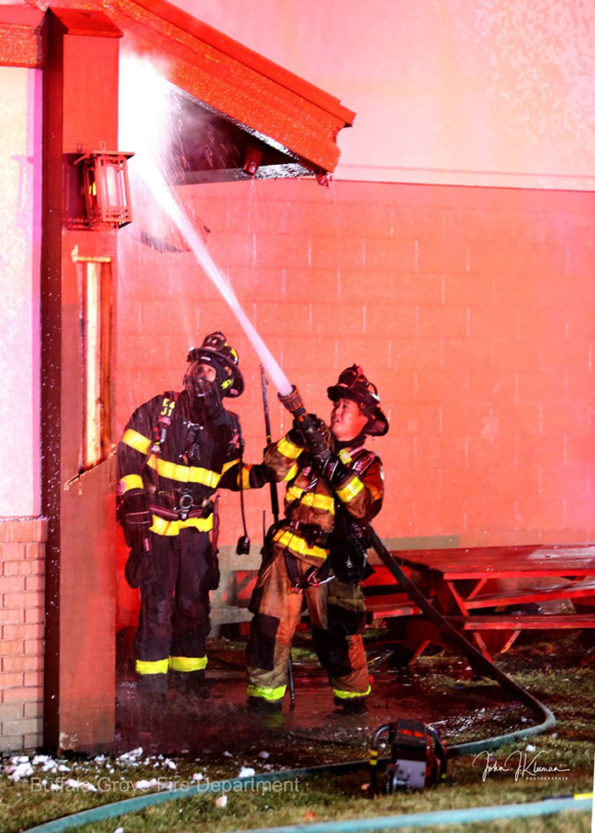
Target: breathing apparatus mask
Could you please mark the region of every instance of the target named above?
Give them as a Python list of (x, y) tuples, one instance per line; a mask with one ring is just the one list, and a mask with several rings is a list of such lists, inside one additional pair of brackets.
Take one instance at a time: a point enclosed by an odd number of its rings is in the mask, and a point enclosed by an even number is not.
[(201, 411), (208, 415), (213, 415), (221, 409), (221, 398), (220, 385), (215, 372), (214, 374), (211, 368), (198, 360), (191, 361), (186, 371), (183, 382), (185, 390), (189, 393)]
[(190, 349), (187, 359), (189, 363), (184, 379), (184, 387), (198, 404), (202, 412), (209, 416), (221, 410), (223, 397), (237, 397), (243, 392), (244, 382), (238, 366), (239, 362), (238, 354), (228, 343), (223, 333), (217, 331), (207, 336), (200, 347)]

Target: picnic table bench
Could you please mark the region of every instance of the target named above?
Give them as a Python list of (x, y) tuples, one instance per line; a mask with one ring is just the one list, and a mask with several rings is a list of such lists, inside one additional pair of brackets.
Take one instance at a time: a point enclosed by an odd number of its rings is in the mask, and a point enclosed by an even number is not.
[[(485, 656), (508, 650), (523, 630), (595, 629), (595, 607), (574, 613), (544, 614), (530, 608), (551, 600), (572, 600), (576, 603), (592, 601), (595, 606), (595, 544), (543, 546), (484, 547), (391, 551), (401, 567), (452, 624), (466, 632)], [(407, 594), (400, 590), (388, 568), (381, 564), (374, 566), (374, 574), (362, 582), (369, 624), (389, 620), (402, 622), (400, 637), (402, 651), (412, 663), (431, 644), (443, 644), (443, 637), (436, 625), (428, 621)], [(243, 570), (232, 573), (225, 611), (225, 622), (246, 623), (252, 617), (247, 607), (257, 574), (257, 570)]]
[[(485, 656), (490, 658), (490, 652), (508, 650), (523, 629), (553, 630), (595, 628), (595, 609), (572, 613), (543, 614), (539, 612), (539, 605), (552, 600), (569, 600), (586, 603), (595, 596), (595, 544), (582, 545), (490, 547), (405, 551), (392, 552), (401, 567), (452, 624), (471, 635), (472, 640)], [(407, 623), (403, 643), (410, 653), (412, 662), (432, 643), (442, 643), (442, 636), (437, 627), (418, 615)], [(380, 576), (368, 578), (367, 605), (373, 619), (383, 618), (386, 610), (398, 607), (396, 593), (385, 597), (377, 591)], [(375, 571), (386, 571), (385, 580), (392, 576), (385, 566)]]

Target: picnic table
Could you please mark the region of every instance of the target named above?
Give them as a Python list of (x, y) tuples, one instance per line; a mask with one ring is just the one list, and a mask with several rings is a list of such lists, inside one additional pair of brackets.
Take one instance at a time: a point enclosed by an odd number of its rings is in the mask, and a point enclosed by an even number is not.
[[(463, 631), (468, 631), (479, 650), (489, 659), (491, 652), (507, 651), (523, 629), (553, 630), (595, 628), (595, 609), (589, 610), (587, 601), (595, 596), (595, 544), (573, 545), (543, 546), (484, 547), (404, 551), (391, 552), (401, 567), (450, 622)], [(444, 640), (437, 626), (425, 619), (414, 603), (399, 590), (386, 567), (382, 566), (363, 584), (369, 616), (373, 620), (408, 615), (402, 645), (412, 662), (432, 643), (440, 643)], [(586, 612), (546, 614), (539, 606), (554, 600), (572, 600), (580, 608), (584, 602)]]

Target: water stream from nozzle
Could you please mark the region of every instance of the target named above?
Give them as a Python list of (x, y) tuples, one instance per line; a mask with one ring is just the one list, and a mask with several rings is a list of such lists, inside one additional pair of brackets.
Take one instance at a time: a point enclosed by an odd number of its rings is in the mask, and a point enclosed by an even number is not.
[[(173, 194), (157, 161), (159, 154), (157, 148), (163, 149), (163, 143), (147, 123), (147, 117), (152, 116), (155, 121), (155, 111), (166, 110), (158, 113), (161, 132), (166, 121), (167, 95), (167, 84), (147, 62), (128, 56), (121, 71), (125, 82), (121, 89), (121, 100), (125, 105), (121, 111), (121, 122), (124, 118), (129, 126), (126, 140), (134, 149), (136, 154), (131, 163), (136, 175), (140, 177), (157, 202), (185, 239), (204, 272), (217, 289), (235, 316), (255, 350), (279, 394), (285, 396), (290, 394), (293, 387), (242, 307), (229, 280), (214, 261), (190, 219)], [(145, 105), (139, 109), (139, 101)]]
[(280, 394), (286, 396), (291, 392), (292, 386), (283, 371), (242, 307), (229, 280), (222, 272), (209, 253), (202, 239), (185, 212), (177, 201), (156, 164), (146, 160), (138, 172), (162, 208), (177, 227), (190, 247), (198, 262), (207, 276), (215, 286), (234, 314), (267, 371), (272, 382)]

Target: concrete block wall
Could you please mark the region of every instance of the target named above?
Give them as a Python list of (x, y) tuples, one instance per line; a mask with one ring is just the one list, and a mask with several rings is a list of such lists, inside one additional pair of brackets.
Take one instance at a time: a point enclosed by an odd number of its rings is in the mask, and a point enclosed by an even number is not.
[(0, 625), (2, 648), (0, 659), (0, 752), (27, 750), (38, 748), (43, 743), (43, 696), (45, 543), (47, 536), (47, 524), (43, 518), (0, 518)]
[[(309, 409), (327, 417), (330, 407), (325, 391), (345, 366), (357, 361), (378, 386), (391, 426), (389, 434), (372, 442), (385, 464), (387, 502), (375, 525), (380, 535), (394, 546), (489, 545), (586, 541), (595, 539), (594, 367), (595, 245), (593, 193), (341, 182), (324, 189), (311, 179), (184, 186), (177, 191), (189, 214), (208, 227), (208, 251), (232, 284), (242, 305), (292, 383), (298, 386)], [(247, 391), (229, 406), (241, 415), (248, 459), (260, 460), (265, 437), (258, 360), (236, 319), (189, 251), (163, 254), (144, 246), (141, 257), (124, 229), (123, 279), (119, 299), (124, 350), (119, 351), (117, 414), (119, 429), (135, 405), (169, 385), (180, 386), (187, 348), (213, 329), (223, 329), (239, 350)], [(240, 533), (238, 496), (222, 494), (221, 544), (231, 546)], [(269, 505), (265, 491), (245, 495), (252, 539), (261, 539), (262, 513)], [(276, 437), (292, 423), (270, 388), (272, 431)]]

